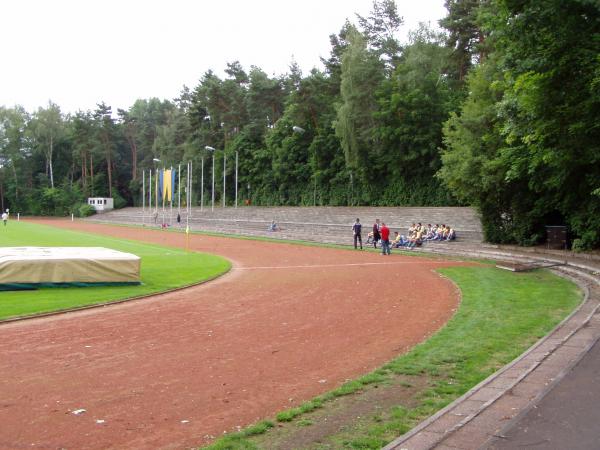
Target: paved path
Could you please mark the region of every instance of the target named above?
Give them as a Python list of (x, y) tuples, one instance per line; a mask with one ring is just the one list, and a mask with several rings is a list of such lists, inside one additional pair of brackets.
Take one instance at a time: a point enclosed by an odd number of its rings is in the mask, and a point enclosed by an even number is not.
[(487, 448), (491, 450), (502, 450), (524, 448), (537, 448), (549, 450), (586, 450), (600, 448), (600, 422), (599, 418), (600, 392), (600, 343), (597, 342), (573, 370), (532, 409), (504, 432), (503, 437), (494, 438)]

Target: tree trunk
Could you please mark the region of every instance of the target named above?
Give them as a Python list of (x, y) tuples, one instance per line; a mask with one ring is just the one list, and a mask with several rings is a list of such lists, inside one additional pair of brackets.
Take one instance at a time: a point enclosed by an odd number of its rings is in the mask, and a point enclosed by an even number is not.
[(12, 168), (15, 185), (15, 201), (18, 202), (18, 194), (19, 196), (18, 187), (18, 178), (17, 176), (15, 164), (13, 163), (11, 166)]
[(54, 137), (50, 136), (50, 148), (48, 158), (50, 176), (51, 188), (54, 188), (53, 169), (52, 163), (53, 147), (53, 138)]
[(87, 195), (87, 164), (86, 153), (84, 150), (81, 155), (81, 169), (82, 187), (85, 195)]
[(108, 178), (109, 198), (112, 198), (112, 160), (110, 152), (108, 149), (107, 154), (107, 164)]
[(5, 211), (4, 198), (3, 183), (3, 179), (0, 179), (0, 195), (1, 211), (3, 212)]
[(132, 179), (134, 182), (137, 178), (137, 146), (134, 135), (132, 131), (128, 129), (126, 136), (128, 143), (130, 147), (132, 162)]
[(93, 161), (93, 154), (90, 154), (90, 163), (91, 181), (91, 197), (94, 197), (94, 180)]
[(133, 141), (132, 139), (132, 148), (131, 146), (132, 154), (132, 180), (136, 181), (137, 177), (137, 146), (134, 139)]

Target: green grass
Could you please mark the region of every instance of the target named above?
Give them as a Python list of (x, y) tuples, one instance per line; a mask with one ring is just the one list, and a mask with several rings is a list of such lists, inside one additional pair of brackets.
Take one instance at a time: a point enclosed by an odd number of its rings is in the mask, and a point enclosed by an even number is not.
[[(536, 341), (545, 335), (581, 301), (582, 295), (575, 284), (544, 270), (525, 273), (514, 273), (485, 266), (481, 267), (453, 267), (440, 269), (441, 273), (451, 279), (461, 290), (462, 300), (459, 310), (446, 326), (430, 339), (375, 371), (297, 407), (278, 413), (276, 419), (284, 428), (289, 425), (297, 427), (310, 420), (314, 427), (317, 420), (310, 413), (318, 409), (326, 413), (328, 406), (333, 406), (336, 398), (351, 394), (359, 395), (373, 384), (414, 376), (422, 377), (427, 381), (425, 389), (416, 390), (410, 406), (399, 405), (387, 411), (366, 417), (346, 427), (344, 431), (320, 442), (319, 448), (378, 449), (448, 404), (519, 355)], [(249, 440), (237, 434), (231, 441), (227, 436), (208, 448), (244, 449), (249, 448), (270, 448), (271, 442), (266, 428), (265, 433)]]
[(211, 279), (229, 270), (231, 264), (223, 258), (216, 256), (132, 241), (66, 230), (24, 222), (11, 221), (7, 227), (0, 228), (0, 246), (72, 246), (105, 247), (135, 254), (141, 258), (141, 286), (114, 286), (75, 288), (44, 288), (34, 291), (9, 291), (0, 293), (0, 319), (50, 312), (110, 301), (114, 301), (166, 291)]

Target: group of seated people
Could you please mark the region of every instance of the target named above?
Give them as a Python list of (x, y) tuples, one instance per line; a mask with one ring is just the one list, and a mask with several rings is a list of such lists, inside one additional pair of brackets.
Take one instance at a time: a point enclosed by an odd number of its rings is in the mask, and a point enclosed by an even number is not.
[[(411, 227), (409, 227), (407, 235), (402, 235), (398, 232), (394, 232), (394, 239), (390, 241), (390, 246), (393, 248), (398, 248), (403, 247), (408, 248), (412, 248), (419, 246), (428, 241), (451, 241), (456, 239), (456, 233), (453, 228), (445, 224), (437, 224), (433, 225), (429, 224), (425, 226), (420, 223), (417, 224), (413, 223)], [(368, 236), (367, 243), (372, 242), (373, 234), (371, 231)]]
[(395, 232), (395, 237), (391, 244), (392, 248), (397, 248), (402, 247), (411, 248), (422, 245), (425, 241), (451, 241), (456, 239), (456, 233), (453, 228), (444, 224), (440, 225), (436, 223), (433, 227), (430, 223), (426, 227), (420, 223), (416, 224), (414, 222), (411, 227), (409, 227), (407, 236)]

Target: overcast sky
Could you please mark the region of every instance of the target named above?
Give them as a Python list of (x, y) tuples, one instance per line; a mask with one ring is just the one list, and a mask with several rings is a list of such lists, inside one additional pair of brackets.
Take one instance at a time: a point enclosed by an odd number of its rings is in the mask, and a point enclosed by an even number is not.
[[(0, 104), (8, 107), (19, 104), (31, 112), (53, 100), (65, 112), (92, 109), (102, 100), (114, 108), (128, 109), (136, 99), (156, 97), (169, 100), (177, 97), (183, 86), (195, 87), (203, 74), (210, 68), (221, 76), (227, 62), (239, 60), (246, 70), (255, 64), (270, 75), (285, 73), (294, 58), (305, 74), (313, 67), (322, 68), (319, 58), (330, 55), (329, 35), (338, 32), (347, 18), (356, 23), (355, 14), (368, 15), (372, 8), (372, 0), (212, 0), (1, 0), (0, 5), (0, 41), (2, 45), (0, 72)], [(421, 21), (437, 26), (437, 21), (445, 15), (443, 0), (396, 0), (399, 12), (405, 20), (401, 38)]]

